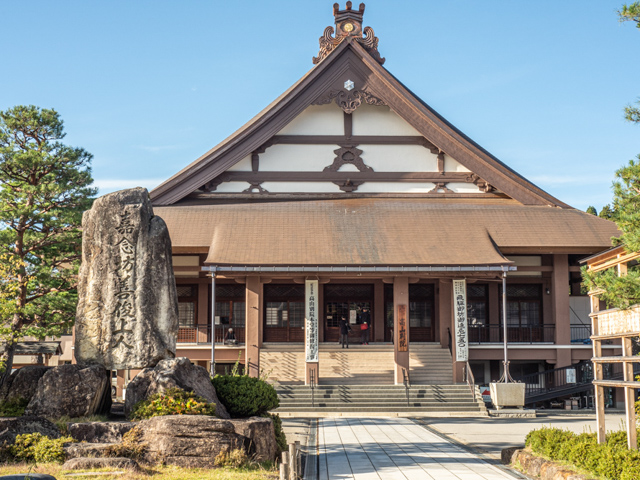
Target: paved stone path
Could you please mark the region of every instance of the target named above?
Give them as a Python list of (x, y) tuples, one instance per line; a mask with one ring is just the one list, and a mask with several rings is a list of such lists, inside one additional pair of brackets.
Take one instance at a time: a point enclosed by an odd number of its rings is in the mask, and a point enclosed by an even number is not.
[(492, 480), (525, 478), (516, 474), (511, 474), (502, 469), (488, 463), (477, 456), (405, 418), (343, 418), (318, 419), (319, 480), (347, 479), (360, 480)]

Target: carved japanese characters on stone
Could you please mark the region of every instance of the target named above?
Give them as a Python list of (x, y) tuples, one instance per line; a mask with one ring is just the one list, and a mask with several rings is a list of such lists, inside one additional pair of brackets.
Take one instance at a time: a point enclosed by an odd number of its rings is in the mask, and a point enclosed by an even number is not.
[(174, 357), (177, 332), (177, 296), (171, 258), (171, 246), (167, 227), (160, 217), (154, 216), (146, 188), (136, 188), (113, 193), (99, 198), (83, 217), (83, 255), (78, 287), (79, 300), (76, 317), (75, 356), (79, 364), (102, 364), (108, 369), (121, 369), (154, 367), (160, 360)]

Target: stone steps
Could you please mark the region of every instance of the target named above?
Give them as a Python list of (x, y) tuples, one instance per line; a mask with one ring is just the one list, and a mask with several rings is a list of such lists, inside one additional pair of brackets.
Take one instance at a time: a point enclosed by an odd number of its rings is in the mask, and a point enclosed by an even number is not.
[(293, 415), (299, 413), (311, 414), (318, 413), (355, 414), (359, 413), (390, 414), (407, 414), (411, 412), (422, 415), (468, 414), (486, 416), (487, 412), (481, 397), (474, 401), (467, 385), (412, 386), (409, 390), (409, 400), (404, 386), (388, 385), (370, 385), (366, 386), (352, 385), (333, 386), (321, 385), (312, 390), (309, 386), (282, 385), (277, 388), (281, 406), (275, 412)]
[(442, 347), (438, 344), (410, 344), (410, 380), (412, 385), (433, 385), (448, 384), (453, 381), (453, 364), (451, 355), (448, 349)]

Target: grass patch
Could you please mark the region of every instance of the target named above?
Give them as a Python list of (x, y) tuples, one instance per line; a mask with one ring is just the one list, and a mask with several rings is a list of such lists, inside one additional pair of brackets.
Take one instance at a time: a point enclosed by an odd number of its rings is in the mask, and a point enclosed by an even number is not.
[[(187, 469), (171, 466), (160, 466), (149, 468), (145, 468), (140, 472), (128, 472), (123, 475), (105, 476), (98, 477), (102, 479), (135, 480), (182, 480), (186, 479), (193, 480), (272, 480), (278, 478), (278, 472), (268, 462), (265, 466), (259, 465), (241, 468), (233, 468), (225, 467), (213, 469)], [(80, 471), (72, 471), (63, 470), (61, 464), (42, 464), (35, 466), (28, 464), (16, 464), (0, 467), (0, 475), (6, 475), (24, 473), (39, 473), (52, 475), (60, 479), (64, 478), (64, 473), (85, 473), (113, 471), (113, 469), (99, 469)], [(96, 476), (81, 476), (67, 477), (76, 480), (96, 480)]]

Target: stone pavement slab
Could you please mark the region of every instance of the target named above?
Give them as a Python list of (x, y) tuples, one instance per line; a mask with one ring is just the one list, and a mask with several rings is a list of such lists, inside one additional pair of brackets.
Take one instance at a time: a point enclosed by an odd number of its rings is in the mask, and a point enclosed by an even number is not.
[(491, 464), (456, 444), (428, 430), (412, 420), (404, 418), (386, 418), (382, 417), (368, 418), (339, 417), (318, 419), (319, 480), (345, 479), (364, 480), (490, 480), (525, 478), (520, 475), (505, 468)]

